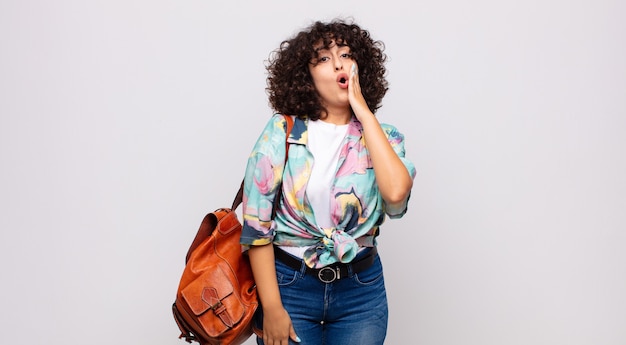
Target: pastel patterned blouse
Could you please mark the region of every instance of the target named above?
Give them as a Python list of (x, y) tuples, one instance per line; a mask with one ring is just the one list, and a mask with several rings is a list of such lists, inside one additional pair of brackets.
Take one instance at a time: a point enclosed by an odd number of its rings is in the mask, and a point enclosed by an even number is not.
[[(408, 198), (398, 207), (393, 208), (385, 204), (378, 190), (372, 165), (362, 134), (362, 126), (354, 116), (349, 124), (340, 155), (334, 183), (331, 187), (331, 216), (334, 226), (330, 228), (322, 228), (316, 225), (314, 212), (307, 200), (306, 187), (315, 160), (307, 148), (307, 121), (294, 117), (294, 125), (287, 141), (289, 145), (288, 158), (285, 166), (286, 119), (277, 113), (270, 119), (256, 143), (249, 157), (244, 182), (242, 244), (246, 246), (267, 244), (272, 242), (278, 245), (311, 247), (305, 251), (304, 260), (308, 266), (318, 268), (337, 262), (350, 262), (355, 256), (359, 248), (375, 246), (380, 227), (387, 215), (391, 218), (400, 218), (406, 213)], [(404, 164), (413, 179), (416, 173), (414, 165), (405, 158), (404, 137), (394, 126), (380, 124), (389, 142)], [(272, 218), (273, 201), (282, 179), (282, 196), (273, 221)]]

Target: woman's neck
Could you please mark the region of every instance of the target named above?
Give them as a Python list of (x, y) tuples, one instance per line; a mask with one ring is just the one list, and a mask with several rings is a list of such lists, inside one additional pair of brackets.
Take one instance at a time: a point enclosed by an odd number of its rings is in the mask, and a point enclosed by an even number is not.
[(344, 125), (349, 123), (352, 116), (352, 114), (349, 109), (348, 111), (344, 112), (337, 112), (327, 111), (322, 114), (322, 116), (320, 116), (320, 120), (337, 125)]

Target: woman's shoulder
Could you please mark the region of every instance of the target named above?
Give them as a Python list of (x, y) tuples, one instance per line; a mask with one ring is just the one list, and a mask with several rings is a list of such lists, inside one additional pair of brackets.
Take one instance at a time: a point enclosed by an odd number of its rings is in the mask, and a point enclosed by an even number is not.
[(286, 115), (285, 115), (278, 113), (273, 113), (271, 117), (266, 121), (265, 130), (268, 131), (282, 130), (285, 128), (286, 120)]
[(278, 113), (273, 113), (270, 119), (269, 118), (269, 122), (276, 123), (281, 123), (285, 121), (285, 115)]
[(294, 123), (298, 121), (302, 122), (302, 120), (298, 117), (293, 115), (289, 115), (278, 113), (274, 113), (268, 121), (271, 124), (284, 126), (288, 119), (291, 119), (291, 122)]

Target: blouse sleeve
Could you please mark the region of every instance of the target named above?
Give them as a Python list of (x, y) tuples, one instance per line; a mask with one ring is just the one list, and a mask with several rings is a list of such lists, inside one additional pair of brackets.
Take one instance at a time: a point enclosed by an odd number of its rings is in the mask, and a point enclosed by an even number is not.
[(240, 241), (243, 246), (268, 244), (272, 242), (274, 237), (274, 228), (272, 220), (272, 210), (275, 196), (282, 180), (286, 150), (286, 122), (284, 116), (275, 114), (266, 125), (253, 148), (248, 160), (244, 180), (244, 190), (242, 203), (243, 211), (243, 227)]
[[(416, 169), (413, 163), (405, 157), (404, 135), (397, 130), (393, 125), (381, 124), (382, 127), (387, 136), (389, 143), (407, 169), (412, 179), (414, 179), (416, 175)], [(384, 203), (385, 213), (391, 218), (401, 218), (407, 211), (408, 201), (410, 197), (410, 192), (404, 201), (393, 207)]]

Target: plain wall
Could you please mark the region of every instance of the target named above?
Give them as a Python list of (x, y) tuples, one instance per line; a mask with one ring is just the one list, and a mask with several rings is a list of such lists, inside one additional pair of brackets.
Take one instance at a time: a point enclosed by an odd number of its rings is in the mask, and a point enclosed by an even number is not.
[(406, 136), (407, 155), (419, 169), (406, 217), (385, 222), (379, 239), (390, 304), (389, 344), (452, 345), (621, 345), (626, 344), (626, 43), (626, 3), (618, 1), (497, 1), (493, 0), (296, 2), (271, 0), (263, 2), (177, 0), (73, 1), (4, 0), (0, 2), (0, 299), (0, 344), (182, 344), (170, 310), (183, 267), (184, 255), (205, 213), (230, 204), (243, 175), (247, 155), (272, 111), (266, 102), (264, 61), (280, 42), (317, 19), (351, 17), (386, 44), (390, 89), (377, 115), (381, 121), (395, 124)]

